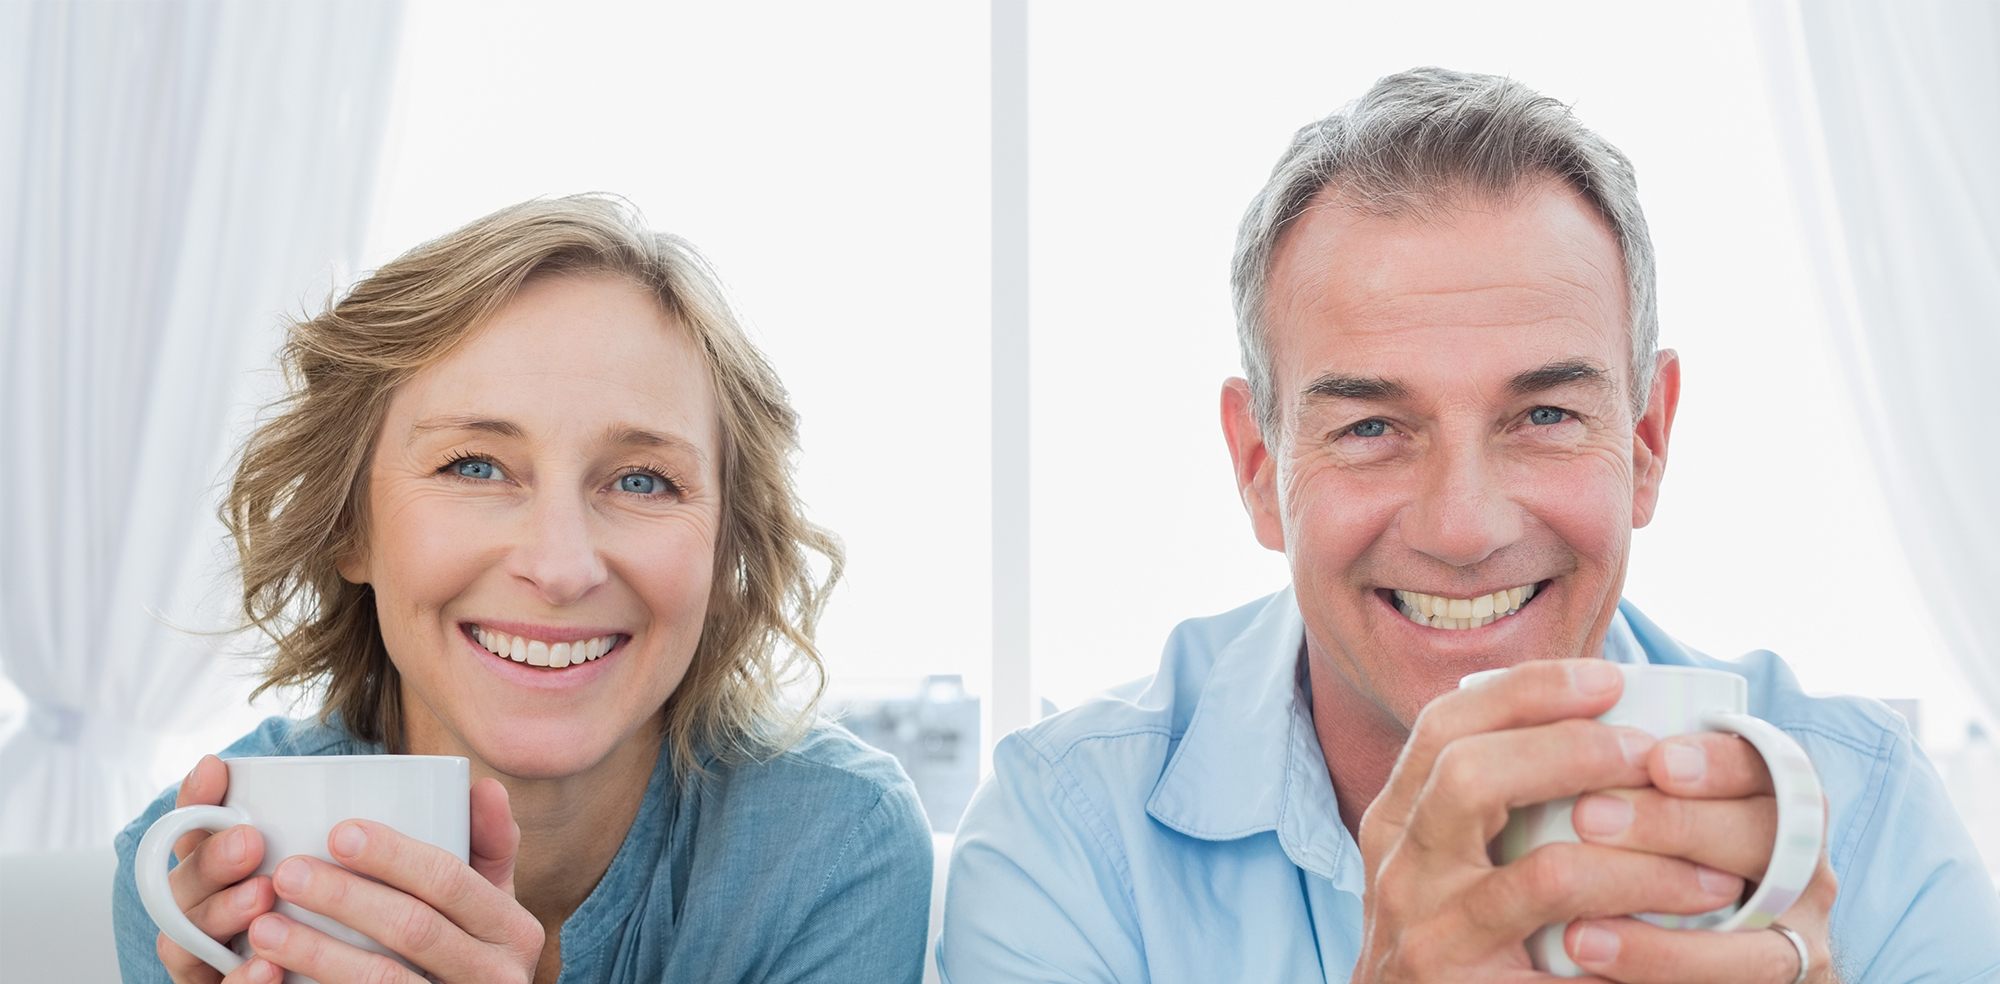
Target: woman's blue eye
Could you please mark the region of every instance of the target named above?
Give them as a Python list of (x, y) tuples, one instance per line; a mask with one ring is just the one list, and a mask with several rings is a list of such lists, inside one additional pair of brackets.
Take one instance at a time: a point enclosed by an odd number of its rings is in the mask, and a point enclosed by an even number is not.
[(497, 478), (498, 470), (492, 462), (479, 458), (467, 458), (453, 463), (453, 470), (456, 475), (466, 478), (483, 480)]
[(1371, 419), (1360, 422), (1350, 428), (1349, 433), (1356, 437), (1369, 438), (1381, 437), (1386, 435), (1388, 426), (1386, 422), (1378, 419)]
[(1561, 409), (1550, 407), (1537, 407), (1530, 411), (1528, 418), (1531, 423), (1544, 426), (1556, 424), (1568, 418), (1568, 413)]
[(651, 495), (665, 490), (665, 481), (658, 476), (640, 472), (636, 472), (622, 477), (619, 482), (619, 486), (622, 491), (643, 495)]

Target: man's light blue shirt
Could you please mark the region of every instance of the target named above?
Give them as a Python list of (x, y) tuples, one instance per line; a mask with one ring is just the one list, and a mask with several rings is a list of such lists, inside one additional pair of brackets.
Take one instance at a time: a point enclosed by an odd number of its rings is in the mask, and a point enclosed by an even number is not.
[[(937, 956), (942, 977), (951, 984), (1030, 981), (1096, 982), (1347, 981), (1361, 945), (1364, 869), (1358, 846), (1341, 821), (1299, 668), (1304, 626), (1290, 589), (1227, 614), (1182, 623), (1169, 638), (1159, 672), (1134, 697), (1094, 701), (1007, 737), (995, 749), (993, 775), (970, 806), (957, 835)], [(1874, 700), (1807, 697), (1778, 657), (1761, 651), (1730, 663), (1686, 650), (1626, 602), (1607, 633), (1605, 657), (1616, 661), (1712, 667), (1748, 678), (1752, 712), (1791, 733), (1814, 760), (1830, 803), (1827, 850), (1841, 886), (1832, 916), (1833, 945), (1843, 982), (1952, 983), (2000, 980), (2000, 898), (1935, 772), (1899, 717)]]

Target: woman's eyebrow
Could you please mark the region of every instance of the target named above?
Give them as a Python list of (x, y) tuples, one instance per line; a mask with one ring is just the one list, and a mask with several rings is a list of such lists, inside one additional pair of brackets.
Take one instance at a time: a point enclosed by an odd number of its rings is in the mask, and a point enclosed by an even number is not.
[[(692, 442), (676, 435), (627, 424), (613, 424), (603, 432), (606, 443), (626, 447), (641, 447), (681, 453), (690, 456), (700, 463), (706, 463), (707, 457), (701, 448)], [(509, 420), (463, 414), (448, 414), (417, 421), (410, 429), (410, 439), (438, 431), (463, 430), (482, 432), (518, 439), (526, 436), (523, 428)]]
[(608, 442), (615, 445), (654, 448), (686, 454), (701, 463), (706, 463), (707, 458), (702, 449), (692, 442), (673, 434), (663, 433), (629, 425), (614, 425), (605, 431)]

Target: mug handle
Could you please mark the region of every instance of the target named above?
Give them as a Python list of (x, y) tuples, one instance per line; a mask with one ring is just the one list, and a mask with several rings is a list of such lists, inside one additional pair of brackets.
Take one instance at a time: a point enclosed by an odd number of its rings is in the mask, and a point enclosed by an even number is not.
[(1824, 839), (1826, 807), (1822, 787), (1809, 758), (1795, 740), (1774, 725), (1744, 713), (1717, 712), (1703, 716), (1703, 728), (1737, 735), (1753, 746), (1763, 758), (1772, 777), (1778, 814), (1772, 858), (1755, 891), (1725, 921), (1707, 928), (1712, 931), (1754, 930), (1767, 928), (1785, 912), (1803, 892), (1816, 871)]
[(184, 835), (195, 830), (218, 832), (250, 821), (242, 811), (229, 807), (206, 805), (194, 805), (173, 810), (156, 820), (141, 839), (134, 862), (135, 879), (142, 906), (162, 933), (193, 955), (226, 975), (240, 966), (244, 959), (197, 928), (175, 902), (167, 880), (172, 847)]

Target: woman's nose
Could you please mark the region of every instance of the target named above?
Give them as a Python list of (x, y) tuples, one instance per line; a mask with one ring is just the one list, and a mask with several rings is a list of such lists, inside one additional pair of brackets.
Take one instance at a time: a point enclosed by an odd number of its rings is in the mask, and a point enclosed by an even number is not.
[(577, 602), (607, 578), (607, 571), (591, 528), (588, 504), (566, 496), (539, 497), (524, 519), (524, 526), (508, 559), (508, 573), (534, 586), (546, 603), (559, 607)]

